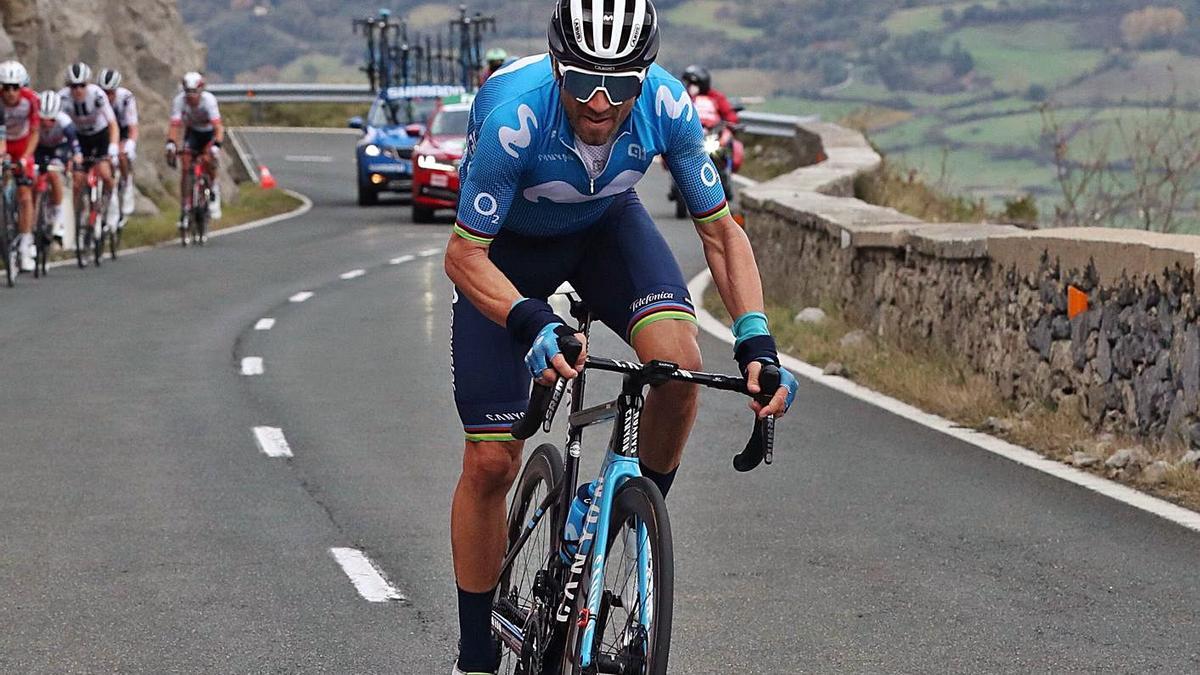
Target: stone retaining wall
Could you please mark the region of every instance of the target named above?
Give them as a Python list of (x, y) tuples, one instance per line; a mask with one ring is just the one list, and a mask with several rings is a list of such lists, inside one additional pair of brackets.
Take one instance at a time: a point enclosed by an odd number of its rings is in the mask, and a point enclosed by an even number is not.
[[(903, 344), (937, 345), (963, 357), (1020, 408), (1030, 401), (1068, 407), (1104, 430), (1200, 442), (1200, 307), (1195, 292), (1200, 237), (1097, 228), (1026, 230), (1011, 226), (980, 224), (932, 224), (852, 198), (855, 177), (877, 169), (882, 161), (860, 134), (831, 124), (803, 124), (802, 133), (821, 137), (826, 160), (743, 191), (748, 228), (768, 287), (768, 302), (798, 307), (833, 301), (853, 320)], [(1072, 286), (1087, 299), (1086, 311), (1068, 317), (1068, 289)]]

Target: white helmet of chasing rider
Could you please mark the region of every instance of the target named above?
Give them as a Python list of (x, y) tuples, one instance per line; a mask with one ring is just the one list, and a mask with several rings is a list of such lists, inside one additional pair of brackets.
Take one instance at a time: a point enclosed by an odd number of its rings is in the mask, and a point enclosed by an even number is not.
[(122, 80), (122, 76), (119, 71), (112, 69), (104, 69), (101, 72), (97, 82), (102, 89), (106, 91), (112, 91), (120, 87)]
[(10, 60), (0, 63), (0, 85), (14, 85), (24, 86), (28, 81), (28, 74), (26, 68), (19, 62), (14, 60)]
[(55, 91), (51, 90), (40, 92), (39, 98), (40, 104), (40, 110), (39, 114), (42, 119), (52, 119), (62, 112), (63, 106), (62, 100), (59, 94)]
[(182, 77), (181, 82), (182, 88), (187, 91), (203, 89), (205, 85), (205, 81), (203, 76), (200, 72), (193, 71), (188, 72)]
[(85, 63), (81, 62), (77, 62), (68, 67), (65, 80), (67, 85), (87, 84), (92, 76), (92, 69)]

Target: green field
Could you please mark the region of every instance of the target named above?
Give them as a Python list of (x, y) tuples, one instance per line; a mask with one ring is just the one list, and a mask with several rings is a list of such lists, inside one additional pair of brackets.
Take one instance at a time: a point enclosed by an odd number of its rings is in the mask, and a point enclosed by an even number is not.
[(667, 10), (664, 14), (669, 21), (678, 26), (686, 26), (707, 31), (718, 31), (735, 40), (754, 40), (762, 37), (762, 31), (755, 29), (741, 26), (721, 16), (721, 10), (737, 13), (737, 3), (725, 2), (718, 0), (692, 0), (694, 1)]

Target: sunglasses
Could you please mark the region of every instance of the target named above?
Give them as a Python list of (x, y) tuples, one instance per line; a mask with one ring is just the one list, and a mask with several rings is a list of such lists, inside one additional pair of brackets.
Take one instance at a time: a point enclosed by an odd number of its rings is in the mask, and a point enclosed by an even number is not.
[(87, 87), (87, 83), (74, 83), (76, 84), (72, 84), (68, 87), (71, 89), (82, 89)]
[(22, 87), (18, 84), (5, 84), (0, 87), (4, 91), (19, 91)]
[(563, 88), (573, 97), (582, 103), (588, 103), (599, 91), (603, 91), (609, 102), (614, 106), (618, 106), (640, 94), (646, 75), (645, 71), (608, 74), (601, 74), (560, 64), (558, 68)]
[(200, 90), (198, 89), (184, 89), (184, 93), (189, 95), (193, 95), (198, 94)]

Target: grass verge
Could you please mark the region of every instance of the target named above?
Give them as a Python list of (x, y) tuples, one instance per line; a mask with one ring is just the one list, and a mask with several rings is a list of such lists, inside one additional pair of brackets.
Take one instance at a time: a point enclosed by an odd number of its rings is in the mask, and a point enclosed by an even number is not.
[(333, 128), (346, 128), (348, 119), (354, 116), (366, 116), (369, 104), (353, 103), (348, 104), (336, 103), (315, 103), (300, 105), (270, 104), (228, 103), (221, 106), (222, 117), (227, 127), (248, 126), (316, 127)]
[[(1200, 510), (1200, 470), (1173, 465), (1160, 482), (1147, 485), (1143, 471), (1106, 468), (1103, 461), (1117, 449), (1135, 447), (1145, 449), (1153, 459), (1177, 463), (1184, 449), (1167, 443), (1154, 444), (1138, 438), (1098, 435), (1065, 400), (1062, 405), (1028, 405), (1021, 411), (1000, 397), (986, 377), (974, 371), (962, 358), (935, 348), (905, 346), (869, 335), (860, 341), (842, 341), (845, 336), (860, 328), (849, 323), (833, 305), (824, 304), (827, 320), (820, 324), (798, 323), (792, 320), (800, 308), (770, 307), (766, 310), (781, 350), (820, 368), (840, 363), (840, 374), (870, 388), (966, 426), (995, 435), (1059, 461), (1068, 462), (1075, 453), (1088, 453), (1099, 459), (1090, 471), (1133, 486), (1194, 510)], [(706, 310), (727, 324), (731, 320), (714, 288), (710, 287), (703, 300)]]
[[(293, 196), (281, 190), (266, 190), (255, 184), (244, 184), (239, 186), (238, 200), (223, 203), (223, 218), (212, 223), (211, 230), (216, 231), (291, 211), (303, 203)], [(161, 212), (152, 216), (135, 215), (130, 217), (122, 234), (121, 248), (130, 249), (178, 239), (178, 205), (176, 201), (164, 198), (156, 203)], [(74, 253), (62, 252), (57, 257), (73, 257)]]

